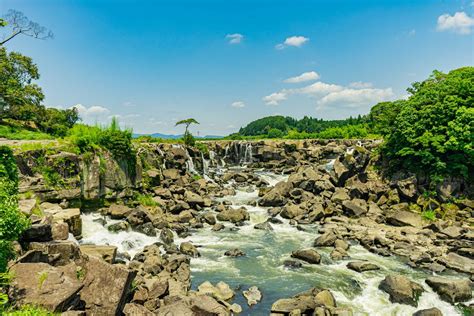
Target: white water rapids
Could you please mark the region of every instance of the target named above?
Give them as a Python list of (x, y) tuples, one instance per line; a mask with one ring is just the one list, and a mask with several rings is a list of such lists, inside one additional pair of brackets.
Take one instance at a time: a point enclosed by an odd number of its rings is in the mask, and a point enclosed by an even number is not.
[[(178, 245), (184, 241), (190, 241), (198, 247), (202, 257), (192, 259), (191, 264), (193, 289), (206, 280), (213, 282), (224, 281), (237, 290), (235, 301), (244, 308), (242, 315), (268, 315), (273, 302), (281, 298), (286, 298), (312, 287), (329, 288), (335, 296), (338, 306), (350, 306), (355, 315), (411, 315), (417, 310), (436, 307), (446, 316), (461, 314), (454, 306), (441, 300), (423, 281), (430, 275), (426, 272), (410, 268), (397, 257), (382, 257), (371, 253), (359, 245), (352, 245), (349, 251), (350, 259), (334, 262), (329, 258), (330, 248), (317, 248), (322, 257), (322, 262), (318, 265), (305, 264), (299, 269), (286, 269), (282, 262), (289, 258), (293, 250), (310, 247), (317, 235), (317, 225), (306, 225), (304, 232), (290, 225), (289, 221), (278, 216), (283, 224), (272, 224), (273, 231), (254, 230), (254, 225), (265, 221), (268, 217), (267, 208), (249, 205), (258, 198), (258, 191), (253, 187), (240, 187), (235, 195), (222, 198), (217, 201), (230, 201), (235, 208), (244, 206), (250, 214), (250, 220), (243, 226), (232, 229), (233, 225), (228, 222), (222, 222), (226, 227), (223, 231), (213, 232), (210, 225), (204, 224), (204, 228), (192, 231), (190, 236), (184, 239), (175, 237), (175, 241)], [(100, 216), (93, 214), (84, 214), (82, 218), (84, 227), (82, 243), (117, 245), (119, 252), (126, 252), (132, 256), (146, 245), (159, 241), (159, 237), (151, 237), (135, 232), (125, 232), (113, 233), (96, 221)], [(389, 273), (399, 273), (423, 285), (425, 291), (420, 298), (417, 308), (407, 305), (391, 303), (387, 294), (378, 289), (379, 284)], [(258, 304), (249, 309), (240, 291), (255, 285), (261, 290), (264, 299)], [(381, 270), (360, 273), (347, 269), (345, 264), (358, 259), (367, 260), (380, 266)], [(256, 173), (273, 186), (287, 177), (265, 172)], [(246, 253), (245, 257), (232, 258), (224, 256), (224, 252), (237, 247)], [(117, 222), (107, 219), (107, 225)]]

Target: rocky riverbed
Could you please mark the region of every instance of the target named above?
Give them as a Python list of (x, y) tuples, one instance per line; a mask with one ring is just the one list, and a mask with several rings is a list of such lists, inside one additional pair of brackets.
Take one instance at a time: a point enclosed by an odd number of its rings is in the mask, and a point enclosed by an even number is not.
[[(438, 186), (436, 199), (427, 194), (422, 179), (404, 173), (387, 179), (380, 174), (374, 153), (379, 143), (371, 141), (328, 141), (262, 142), (208, 142), (206, 153), (171, 144), (140, 144), (137, 149), (137, 165), (133, 172), (121, 162), (105, 157), (87, 160), (70, 153), (23, 152), (17, 154), (24, 198), (20, 203), (22, 211), (30, 215), (34, 224), (18, 246), (19, 258), (10, 268), (17, 275), (8, 291), (15, 304), (37, 304), (72, 315), (230, 315), (468, 315), (473, 312), (472, 285), (474, 262), (473, 200), (464, 198), (472, 193), (472, 185), (457, 179), (449, 179)], [(35, 165), (39, 156), (63, 178), (61, 186), (51, 187)], [(420, 216), (425, 210), (436, 210), (439, 218), (432, 221)]]

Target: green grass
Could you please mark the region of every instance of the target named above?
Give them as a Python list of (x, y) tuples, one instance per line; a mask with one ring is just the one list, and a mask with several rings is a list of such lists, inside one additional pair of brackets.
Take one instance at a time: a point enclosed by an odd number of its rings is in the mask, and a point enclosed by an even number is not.
[(21, 127), (4, 125), (0, 125), (0, 138), (5, 138), (15, 140), (47, 140), (54, 139), (54, 136), (44, 133), (36, 131), (29, 130)]
[(155, 206), (159, 206), (159, 205), (154, 199), (153, 201), (153, 197), (147, 194), (138, 194), (136, 197), (136, 201), (140, 203), (140, 204), (144, 206), (148, 206), (152, 207)]
[(433, 210), (426, 210), (421, 213), (421, 216), (425, 219), (432, 221), (436, 220), (436, 212)]

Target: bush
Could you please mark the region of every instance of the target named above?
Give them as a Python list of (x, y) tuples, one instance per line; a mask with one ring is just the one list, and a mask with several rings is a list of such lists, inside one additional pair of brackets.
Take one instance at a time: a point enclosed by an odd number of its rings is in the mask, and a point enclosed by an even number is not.
[(188, 131), (186, 131), (183, 136), (183, 141), (186, 146), (194, 146), (195, 144), (195, 139), (192, 134)]
[(281, 131), (281, 130), (274, 128), (273, 128), (269, 130), (267, 134), (268, 138), (282, 138), (284, 136), (284, 132)]

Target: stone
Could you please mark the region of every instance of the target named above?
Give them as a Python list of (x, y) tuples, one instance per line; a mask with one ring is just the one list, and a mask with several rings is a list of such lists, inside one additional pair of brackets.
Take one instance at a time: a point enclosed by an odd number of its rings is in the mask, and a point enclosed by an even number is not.
[(328, 247), (333, 246), (336, 240), (337, 240), (337, 236), (331, 231), (328, 231), (316, 238), (316, 239), (314, 242), (314, 246), (317, 247)]
[(381, 268), (376, 265), (369, 262), (363, 261), (356, 261), (352, 262), (349, 262), (346, 267), (357, 272), (363, 272), (375, 270), (379, 270)]
[(302, 267), (302, 263), (300, 261), (288, 259), (283, 262), (284, 267), (286, 267), (292, 269), (300, 268)]
[(446, 256), (439, 259), (439, 262), (443, 264), (447, 267), (457, 271), (472, 274), (474, 274), (474, 260), (460, 255), (456, 253), (452, 252), (451, 252), (446, 255)]
[(122, 266), (109, 264), (101, 259), (90, 257), (84, 267), (85, 274), (83, 282), (84, 286), (80, 293), (81, 298), (85, 303), (85, 307), (88, 314), (105, 315), (115, 315), (120, 314), (123, 309), (132, 282), (135, 276), (135, 273)]
[(229, 250), (224, 253), (225, 256), (234, 257), (238, 257), (247, 255), (243, 251), (237, 248), (234, 249), (230, 250)]
[(452, 239), (458, 238), (462, 235), (463, 231), (464, 230), (460, 227), (456, 226), (448, 226), (440, 231), (440, 233), (441, 233), (449, 237), (450, 238), (454, 238)]
[[(310, 313), (316, 308), (316, 304), (314, 298), (309, 296), (299, 296), (301, 297), (288, 298), (280, 299), (273, 303), (271, 308), (271, 312), (274, 313), (287, 315), (295, 310), (300, 310), (300, 315), (311, 315)], [(297, 314), (292, 314), (295, 315)]]
[(50, 224), (42, 223), (38, 224), (32, 224), (28, 229), (23, 232), (21, 240), (28, 242), (36, 241), (39, 242), (45, 242), (53, 240), (52, 232), (52, 228)]
[(145, 307), (141, 305), (133, 303), (129, 303), (127, 304), (126, 304), (123, 310), (124, 315), (127, 316), (139, 316), (137, 315), (144, 316), (153, 316), (156, 314), (152, 312), (151, 312)]
[(192, 207), (193, 207), (197, 205), (202, 206), (204, 206), (204, 199), (199, 195), (190, 191), (186, 191), (184, 195), (185, 201)]
[(287, 201), (287, 197), (292, 188), (292, 184), (285, 182), (279, 182), (268, 192), (259, 200), (259, 205), (264, 206), (281, 206), (285, 205)]
[(266, 221), (267, 222), (264, 222), (254, 225), (254, 229), (264, 230), (269, 231), (273, 231), (273, 228), (270, 223)]
[(345, 250), (346, 252), (349, 248), (349, 244), (345, 241), (341, 239), (337, 239), (334, 244), (335, 249), (336, 248), (339, 248)]
[(199, 257), (200, 255), (200, 254), (195, 246), (189, 242), (184, 242), (180, 244), (180, 252), (184, 254), (189, 255), (192, 257)]
[(215, 225), (216, 223), (216, 219), (214, 215), (212, 213), (208, 212), (203, 215), (203, 218), (206, 223), (210, 225)]
[(401, 275), (388, 275), (379, 285), (379, 289), (389, 294), (390, 300), (392, 303), (396, 303), (405, 304), (417, 307), (419, 297), (424, 290), (422, 286), (417, 283), (412, 281), (405, 277)]
[(108, 215), (113, 219), (123, 219), (127, 217), (130, 214), (132, 210), (130, 207), (123, 205), (116, 204), (112, 204), (106, 212), (107, 216)]
[(36, 199), (24, 199), (18, 201), (19, 206), (19, 210), (24, 214), (28, 216), (30, 216), (37, 207), (37, 203)]
[(397, 211), (399, 212), (394, 212), (387, 216), (387, 221), (390, 225), (399, 226), (406, 226), (421, 227), (422, 225), (422, 219), (420, 214), (418, 214), (408, 211)]
[(337, 204), (341, 204), (346, 201), (351, 199), (344, 188), (336, 188), (336, 189), (331, 198), (331, 201)]
[(229, 221), (233, 223), (237, 223), (242, 222), (250, 219), (248, 211), (244, 208), (234, 209), (230, 208), (221, 212), (217, 215), (217, 219), (221, 221)]
[(136, 231), (144, 234), (148, 236), (152, 237), (156, 236), (156, 231), (152, 223), (150, 222), (146, 222), (148, 223), (145, 223), (136, 227)]
[(248, 289), (249, 290), (243, 291), (243, 295), (247, 300), (248, 305), (251, 306), (257, 304), (260, 300), (261, 302), (262, 295), (258, 288), (259, 287), (253, 286)]
[(316, 294), (315, 299), (316, 304), (324, 305), (326, 307), (336, 307), (336, 301), (334, 297), (330, 291), (325, 289)]
[(39, 250), (44, 253), (48, 254), (50, 264), (56, 266), (61, 266), (66, 265), (76, 260), (80, 259), (80, 252), (79, 247), (76, 242), (71, 241), (67, 240), (62, 240), (60, 241), (54, 241), (38, 243), (39, 242), (32, 242), (28, 245), (30, 250)]
[(50, 311), (58, 313), (73, 309), (79, 305), (80, 298), (78, 294), (83, 286), (76, 276), (76, 269), (74, 264), (70, 264), (62, 267), (54, 267), (44, 263), (17, 263), (11, 267), (10, 271), (14, 277), (10, 285), (9, 292), (14, 301), (19, 305), (30, 305), (41, 306)]
[(58, 221), (58, 222), (53, 223), (51, 227), (52, 236), (53, 240), (67, 240), (69, 237), (69, 226), (66, 222), (62, 221)]
[(359, 217), (366, 214), (368, 210), (367, 204), (365, 200), (359, 199), (354, 199), (349, 201), (345, 201), (342, 203), (344, 211), (350, 216), (353, 217)]
[(284, 206), (280, 214), (281, 217), (289, 219), (292, 219), (299, 216), (306, 214), (306, 210), (305, 210), (298, 205), (287, 205), (285, 206)]
[(224, 282), (221, 281), (216, 284), (216, 286), (212, 285), (209, 281), (204, 282), (198, 286), (198, 292), (204, 295), (209, 295), (217, 299), (219, 299), (225, 301), (229, 300), (234, 297), (235, 293), (232, 289), (230, 289), (229, 285)]
[(171, 230), (167, 228), (163, 228), (160, 233), (160, 239), (166, 244), (172, 244), (174, 240), (174, 236), (172, 231)]
[(221, 223), (216, 223), (212, 228), (211, 230), (214, 231), (219, 231), (225, 228), (225, 226)]
[(166, 179), (173, 180), (178, 180), (180, 177), (180, 173), (178, 169), (164, 169), (162, 172), (164, 178)]
[(349, 258), (349, 256), (347, 252), (343, 249), (341, 248), (337, 248), (337, 247), (331, 251), (330, 255), (331, 259), (336, 260), (341, 260)]
[(321, 260), (321, 256), (316, 250), (312, 249), (300, 249), (302, 250), (297, 250), (292, 252), (291, 257), (296, 258), (302, 260), (311, 264), (319, 264)]
[(69, 227), (69, 232), (76, 236), (80, 236), (82, 232), (82, 220), (80, 214), (80, 208), (72, 208), (68, 209), (58, 209), (52, 210), (54, 209), (45, 210), (45, 214), (53, 216), (53, 222), (63, 221), (67, 223)]
[(434, 308), (420, 310), (414, 313), (413, 316), (443, 316), (442, 312), (437, 308), (433, 307)]
[(426, 279), (426, 283), (440, 296), (442, 300), (446, 301), (453, 304), (459, 302), (469, 301), (472, 297), (472, 292), (471, 288), (472, 284), (470, 280), (468, 279), (459, 280), (455, 279), (449, 279), (441, 277), (430, 277)]
[(80, 251), (84, 254), (95, 257), (100, 258), (109, 263), (114, 263), (117, 252), (117, 247), (115, 246), (101, 245), (81, 245), (80, 247)]

